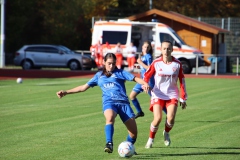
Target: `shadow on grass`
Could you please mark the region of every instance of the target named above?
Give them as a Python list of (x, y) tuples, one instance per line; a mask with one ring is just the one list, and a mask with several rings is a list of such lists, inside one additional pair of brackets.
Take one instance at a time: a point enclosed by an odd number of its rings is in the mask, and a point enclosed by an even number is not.
[[(226, 121), (223, 120), (219, 121), (192, 121), (190, 122), (203, 123), (236, 123), (240, 122), (240, 121)], [(187, 121), (178, 121), (178, 123), (181, 122), (185, 123)]]
[[(208, 156), (215, 155), (231, 155), (235, 156), (240, 155), (239, 148), (240, 150), (240, 147), (218, 147), (214, 148), (208, 147), (171, 147), (171, 149), (180, 149), (178, 148), (185, 149), (183, 148), (190, 149), (217, 149), (221, 150), (223, 149), (225, 151), (210, 151), (206, 152), (202, 151), (197, 152), (181, 153), (172, 153), (168, 154), (164, 153), (143, 153), (145, 154), (137, 153), (139, 154), (131, 158), (134, 159), (160, 159), (164, 157), (174, 157), (189, 156), (205, 156), (210, 155)], [(235, 152), (233, 151), (227, 151), (229, 150), (233, 150), (231, 149), (236, 150), (234, 149), (239, 150)], [(157, 148), (166, 148), (164, 147), (155, 147), (152, 149)]]
[[(240, 147), (169, 147), (169, 149), (185, 149), (183, 148), (192, 149), (237, 149), (237, 151)], [(155, 148), (159, 148), (166, 149), (166, 147), (153, 147)], [(240, 151), (239, 149), (239, 154), (240, 152)]]

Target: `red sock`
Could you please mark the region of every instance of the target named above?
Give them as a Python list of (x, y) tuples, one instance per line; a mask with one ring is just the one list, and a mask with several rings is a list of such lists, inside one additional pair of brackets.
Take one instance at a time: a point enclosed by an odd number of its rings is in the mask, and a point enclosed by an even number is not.
[(173, 125), (168, 123), (166, 120), (165, 127), (165, 132), (168, 132), (172, 129)]
[(149, 137), (153, 139), (154, 139), (158, 129), (158, 127), (156, 127), (151, 124), (150, 127), (150, 132)]

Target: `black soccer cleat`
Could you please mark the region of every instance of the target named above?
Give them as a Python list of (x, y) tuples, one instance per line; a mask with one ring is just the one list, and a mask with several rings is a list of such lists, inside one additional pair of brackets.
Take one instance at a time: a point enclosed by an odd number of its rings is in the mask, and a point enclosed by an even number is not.
[(144, 116), (144, 112), (140, 112), (135, 115), (135, 119), (137, 119), (139, 117), (143, 117)]
[(105, 147), (104, 150), (105, 152), (112, 153), (113, 151), (113, 143), (109, 142), (108, 142)]

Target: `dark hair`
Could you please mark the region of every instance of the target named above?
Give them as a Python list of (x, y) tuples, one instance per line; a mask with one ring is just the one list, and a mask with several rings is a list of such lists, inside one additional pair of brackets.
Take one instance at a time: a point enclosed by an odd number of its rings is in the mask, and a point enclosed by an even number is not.
[(149, 52), (152, 56), (153, 52), (153, 51), (151, 43), (148, 41), (147, 41), (143, 43), (148, 43), (147, 52), (148, 54)]
[[(105, 63), (107, 60), (108, 59), (112, 58), (116, 63), (116, 59), (117, 59), (115, 54), (113, 53), (107, 53), (104, 58)], [(102, 74), (107, 75), (105, 76), (110, 77), (112, 74), (112, 72), (108, 72), (106, 69), (105, 65), (104, 64)]]
[(173, 45), (172, 41), (168, 40), (163, 40), (161, 44), (165, 42), (170, 43), (171, 46), (173, 46)]
[(145, 41), (143, 44), (147, 43), (148, 45), (146, 52), (151, 54), (150, 55), (154, 54), (153, 53), (153, 50), (150, 42), (149, 41)]

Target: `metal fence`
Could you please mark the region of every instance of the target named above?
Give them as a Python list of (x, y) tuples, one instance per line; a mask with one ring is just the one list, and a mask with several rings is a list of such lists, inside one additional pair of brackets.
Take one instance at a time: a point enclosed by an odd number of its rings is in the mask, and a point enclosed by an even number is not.
[(229, 33), (225, 34), (225, 38), (224, 40), (226, 44), (227, 48), (226, 50), (227, 54), (240, 54), (240, 18), (235, 18), (231, 17), (225, 18), (207, 18), (200, 17), (196, 18), (193, 19), (197, 19), (199, 21), (201, 21), (218, 27), (230, 31)]
[[(239, 76), (240, 68), (239, 62), (240, 54), (234, 54), (218, 55), (208, 54), (204, 54), (205, 59), (208, 59), (211, 63), (211, 65), (210, 66), (206, 66), (198, 67), (198, 56), (202, 56), (202, 54), (196, 54), (196, 65), (197, 67), (193, 69), (192, 73), (197, 75), (200, 74), (213, 74), (216, 76), (219, 74), (224, 74), (226, 73), (234, 75)], [(80, 54), (85, 55), (91, 56), (91, 52), (86, 50), (76, 50), (76, 52)], [(137, 68), (135, 71), (138, 72)], [(141, 53), (136, 53), (139, 54)], [(126, 57), (125, 58), (126, 60)]]
[[(193, 71), (192, 73), (194, 73), (197, 75), (200, 73), (204, 73), (213, 74), (216, 76), (219, 74), (223, 74), (227, 73), (238, 76), (240, 71), (239, 60), (240, 55), (238, 54), (232, 54), (220, 55), (204, 54), (205, 59), (209, 59), (207, 60), (211, 62), (211, 65), (209, 66), (198, 67), (198, 57), (196, 60), (196, 66), (197, 66)], [(203, 56), (199, 54), (197, 54), (196, 57), (201, 56)]]

